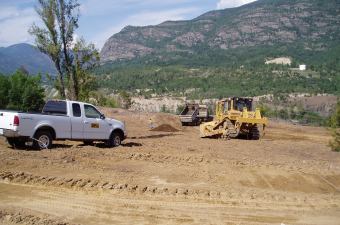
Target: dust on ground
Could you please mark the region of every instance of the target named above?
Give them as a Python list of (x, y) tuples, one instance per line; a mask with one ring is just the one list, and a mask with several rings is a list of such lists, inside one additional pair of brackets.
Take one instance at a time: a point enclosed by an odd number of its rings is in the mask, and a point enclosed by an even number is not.
[[(137, 113), (119, 109), (103, 109), (106, 116), (125, 121), (129, 136), (119, 148), (107, 148), (99, 143), (94, 146), (85, 146), (81, 142), (63, 141), (55, 142), (54, 149), (38, 151), (26, 150), (14, 150), (7, 146), (4, 139), (0, 139), (0, 224), (282, 224), (337, 224), (340, 219), (340, 154), (331, 151), (328, 145), (330, 138), (329, 132), (323, 128), (299, 126), (273, 122), (268, 127), (264, 136), (260, 141), (203, 139), (199, 138), (199, 127), (181, 127), (178, 118), (174, 115), (151, 113)], [(157, 127), (173, 127), (178, 132), (150, 131), (150, 121)]]

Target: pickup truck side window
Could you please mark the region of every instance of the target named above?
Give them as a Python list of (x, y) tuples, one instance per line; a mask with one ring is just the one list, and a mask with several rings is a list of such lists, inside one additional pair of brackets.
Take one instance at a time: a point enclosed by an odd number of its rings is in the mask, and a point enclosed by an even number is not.
[(72, 106), (73, 116), (76, 117), (81, 117), (81, 109), (79, 104), (75, 103), (73, 103)]
[(64, 101), (48, 101), (45, 105), (42, 111), (43, 113), (50, 114), (67, 115), (67, 109), (66, 102)]
[(92, 106), (88, 105), (84, 105), (85, 112), (85, 116), (88, 118), (100, 118), (101, 114), (102, 113), (98, 112), (98, 110)]

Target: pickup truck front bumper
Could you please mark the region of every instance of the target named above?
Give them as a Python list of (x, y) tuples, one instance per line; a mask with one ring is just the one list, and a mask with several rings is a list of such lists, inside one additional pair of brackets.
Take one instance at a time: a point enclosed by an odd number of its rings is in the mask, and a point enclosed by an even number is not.
[(19, 132), (17, 131), (6, 129), (4, 129), (0, 128), (0, 136), (9, 137), (20, 137)]

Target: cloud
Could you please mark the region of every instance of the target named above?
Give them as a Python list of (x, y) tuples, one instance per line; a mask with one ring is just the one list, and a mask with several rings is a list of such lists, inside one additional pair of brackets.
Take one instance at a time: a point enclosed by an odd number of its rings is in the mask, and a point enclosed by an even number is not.
[(93, 39), (94, 44), (98, 47), (101, 48), (104, 44), (107, 39), (114, 34), (120, 31), (126, 26), (130, 25), (133, 26), (137, 26), (156, 25), (168, 20), (183, 20), (187, 18), (185, 16), (198, 10), (195, 8), (180, 8), (178, 9), (158, 11), (157, 12), (151, 11), (146, 11), (137, 13), (132, 15), (128, 17), (120, 23), (116, 25), (109, 28), (95, 36)]
[(253, 2), (256, 0), (219, 0), (219, 2), (217, 4), (217, 9), (231, 8), (240, 6), (246, 4), (251, 3), (249, 2)]
[(33, 8), (29, 8), (21, 9), (14, 7), (4, 7), (0, 9), (0, 46), (7, 46), (18, 43), (26, 42), (33, 43), (33, 38), (28, 32), (29, 27), (35, 22), (39, 21), (38, 16)]

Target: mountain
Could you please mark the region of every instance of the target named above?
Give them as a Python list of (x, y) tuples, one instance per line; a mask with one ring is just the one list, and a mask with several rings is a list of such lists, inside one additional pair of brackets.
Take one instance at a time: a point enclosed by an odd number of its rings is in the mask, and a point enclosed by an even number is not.
[(36, 74), (40, 73), (44, 74), (48, 73), (52, 75), (56, 74), (56, 70), (53, 63), (50, 58), (46, 55), (42, 53), (35, 47), (29, 44), (21, 43), (22, 44), (17, 44), (4, 48), (5, 47), (0, 48), (0, 73), (6, 74), (10, 74), (14, 72), (21, 67), (23, 67), (31, 74)]
[(127, 26), (120, 32), (110, 37), (104, 45), (101, 51), (101, 59), (103, 63), (136, 60), (141, 60), (146, 62), (199, 65), (205, 64), (210, 65), (214, 63), (220, 64), (254, 62), (263, 62), (266, 57), (286, 56), (291, 57), (299, 62), (307, 62), (311, 63), (327, 57), (331, 54), (337, 54), (334, 49), (340, 45), (340, 0), (258, 0), (258, 1), (236, 8), (212, 11), (204, 14), (192, 20), (184, 21), (168, 21), (155, 26), (136, 27), (132, 26)]

